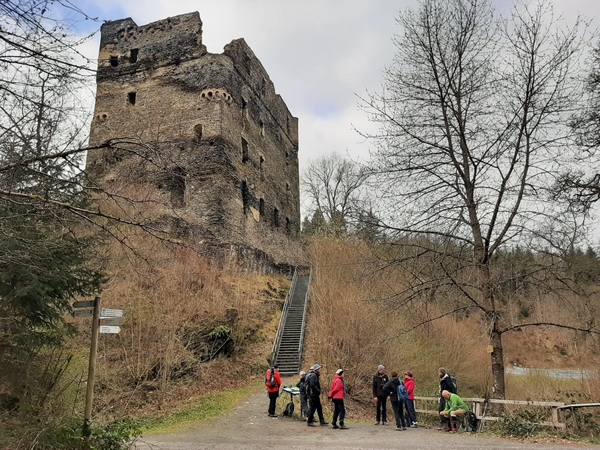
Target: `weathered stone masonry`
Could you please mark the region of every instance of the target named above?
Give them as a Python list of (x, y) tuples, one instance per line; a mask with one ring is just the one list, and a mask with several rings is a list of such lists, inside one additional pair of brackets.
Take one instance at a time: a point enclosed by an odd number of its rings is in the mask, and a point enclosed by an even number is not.
[(223, 54), (209, 54), (202, 42), (202, 23), (198, 13), (191, 13), (140, 26), (129, 18), (106, 23), (102, 26), (97, 81), (97, 97), (89, 145), (98, 145), (112, 138), (133, 138), (161, 149), (159, 159), (141, 164), (133, 158), (108, 149), (88, 155), (88, 172), (105, 186), (111, 183), (154, 184), (159, 197), (174, 208), (163, 208), (156, 220), (167, 222), (181, 234), (195, 241), (262, 255), (274, 264), (295, 264), (299, 226), (298, 121), (289, 111), (260, 62), (242, 38), (225, 46)]

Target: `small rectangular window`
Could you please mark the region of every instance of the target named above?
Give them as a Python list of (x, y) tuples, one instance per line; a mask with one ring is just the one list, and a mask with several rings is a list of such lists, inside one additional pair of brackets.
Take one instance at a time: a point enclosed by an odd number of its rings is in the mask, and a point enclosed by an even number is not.
[(259, 201), (259, 212), (261, 219), (264, 215), (265, 213), (265, 204), (264, 199), (260, 198)]
[(247, 183), (248, 182), (244, 181), (242, 183), (242, 191), (243, 211), (245, 215), (248, 211), (249, 206), (250, 194)]
[(202, 124), (196, 124), (194, 128), (194, 137), (196, 142), (201, 142), (202, 138), (202, 131), (203, 129)]
[(279, 227), (279, 212), (277, 208), (274, 208), (273, 215), (273, 226), (275, 227)]
[(128, 94), (128, 100), (131, 105), (135, 105), (136, 103), (136, 92), (131, 92), (129, 93)]
[(242, 162), (247, 162), (249, 158), (248, 151), (248, 143), (243, 137), (241, 138), (242, 144)]
[(130, 63), (133, 63), (137, 62), (139, 49), (132, 49), (130, 52)]
[(260, 179), (263, 180), (264, 180), (264, 157), (261, 155), (259, 159), (259, 167)]
[(113, 55), (111, 55), (110, 58), (110, 63), (112, 67), (117, 67), (119, 63), (118, 61), (118, 57)]

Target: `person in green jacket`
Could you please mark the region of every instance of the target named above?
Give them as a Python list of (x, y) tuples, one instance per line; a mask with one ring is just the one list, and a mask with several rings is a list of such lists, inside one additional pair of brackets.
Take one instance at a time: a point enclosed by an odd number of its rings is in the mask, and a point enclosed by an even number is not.
[(458, 417), (464, 416), (469, 409), (465, 402), (456, 394), (451, 393), (446, 390), (442, 391), (442, 396), (446, 401), (446, 406), (444, 410), (440, 412), (441, 418), (446, 420), (447, 425), (446, 430), (448, 432), (457, 432), (457, 427)]

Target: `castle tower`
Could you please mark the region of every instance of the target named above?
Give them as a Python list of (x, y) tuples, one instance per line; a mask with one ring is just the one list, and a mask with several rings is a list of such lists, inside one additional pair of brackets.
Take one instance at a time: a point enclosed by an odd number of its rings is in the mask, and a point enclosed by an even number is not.
[(202, 23), (198, 13), (190, 13), (139, 26), (130, 18), (106, 23), (102, 26), (97, 79), (97, 96), (89, 144), (94, 147), (112, 139), (119, 139), (121, 147), (153, 148), (154, 156), (141, 159), (114, 148), (88, 153), (87, 172), (103, 186), (154, 186), (157, 203), (171, 206), (155, 213), (157, 222), (165, 223), (183, 238), (228, 250), (235, 249), (250, 256), (262, 255), (272, 264), (295, 264), (300, 221), (298, 155), (298, 119), (292, 116), (262, 65), (242, 38), (225, 46), (223, 54), (209, 54), (202, 42)]

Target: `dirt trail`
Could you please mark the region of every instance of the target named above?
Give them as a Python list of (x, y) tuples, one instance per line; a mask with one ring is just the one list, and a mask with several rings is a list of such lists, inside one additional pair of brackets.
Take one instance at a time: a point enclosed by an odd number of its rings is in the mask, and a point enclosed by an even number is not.
[[(307, 427), (305, 422), (284, 417), (272, 418), (267, 416), (266, 411), (268, 404), (266, 393), (261, 390), (252, 394), (236, 408), (226, 415), (206, 422), (194, 429), (174, 434), (164, 435), (155, 435), (144, 437), (137, 445), (137, 450), (164, 450), (229, 449), (257, 450), (272, 449), (286, 450), (305, 449), (396, 449), (403, 446), (412, 450), (429, 449), (535, 449), (554, 450), (566, 448), (580, 449), (593, 447), (581, 444), (528, 444), (467, 433), (449, 434), (432, 429), (420, 428), (398, 431), (392, 426), (376, 426), (372, 424), (354, 423), (350, 420), (346, 420), (349, 430), (334, 430), (329, 427)], [(286, 393), (280, 404), (286, 403), (289, 397)]]

